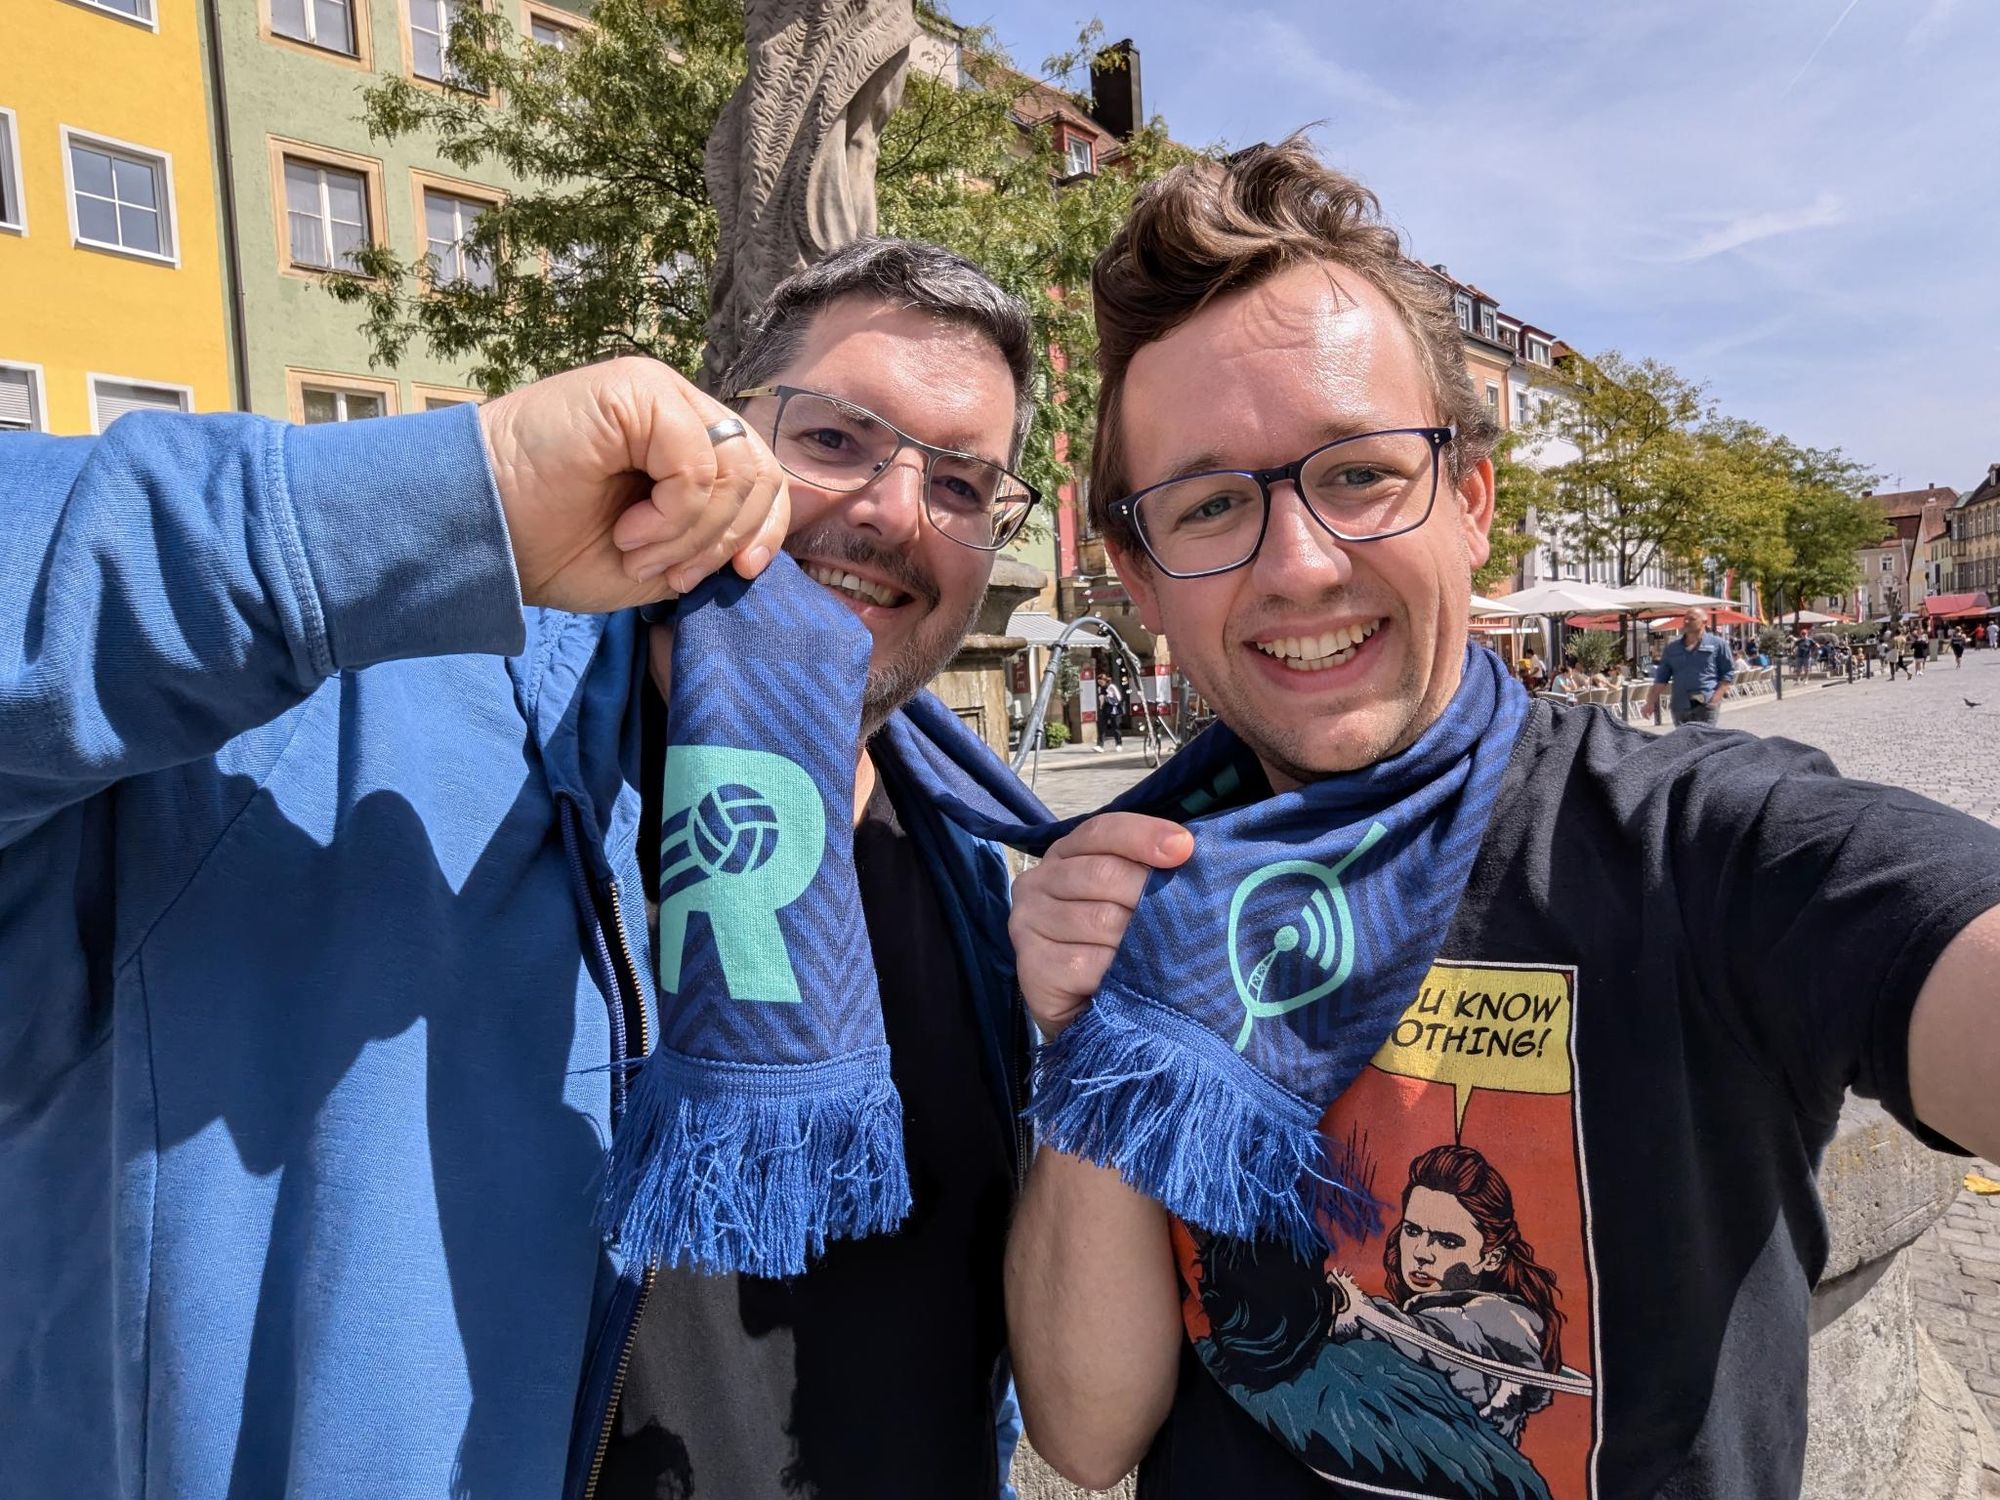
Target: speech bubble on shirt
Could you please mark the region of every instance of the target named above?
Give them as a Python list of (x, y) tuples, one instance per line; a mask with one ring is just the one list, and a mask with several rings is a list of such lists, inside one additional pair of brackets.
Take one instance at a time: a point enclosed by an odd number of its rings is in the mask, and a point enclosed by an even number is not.
[(1454, 1087), (1455, 1135), (1461, 1135), (1467, 1103), (1475, 1087), (1533, 1094), (1564, 1095), (1571, 1091), (1572, 974), (1565, 970), (1474, 967), (1438, 963), (1431, 968), (1416, 996), (1373, 1058), (1373, 1065), (1390, 1074)]

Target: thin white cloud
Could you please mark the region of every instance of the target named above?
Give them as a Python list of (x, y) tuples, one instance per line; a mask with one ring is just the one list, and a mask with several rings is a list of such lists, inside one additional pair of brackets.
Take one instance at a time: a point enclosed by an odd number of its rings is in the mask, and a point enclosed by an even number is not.
[(1791, 327), (1794, 321), (1792, 314), (1784, 313), (1747, 327), (1733, 328), (1706, 339), (1686, 349), (1681, 358), (1688, 364), (1696, 367), (1719, 360), (1732, 353), (1764, 342)]
[(1342, 103), (1385, 112), (1402, 112), (1409, 107), (1404, 99), (1365, 73), (1333, 60), (1298, 26), (1266, 10), (1252, 10), (1232, 30), (1231, 48), (1240, 58), (1253, 59), (1258, 70), (1279, 76), (1302, 91), (1299, 101), (1302, 110), (1315, 111), (1327, 103)]
[(1906, 44), (1910, 49), (1920, 51), (1926, 48), (1938, 38), (1950, 22), (1958, 6), (1958, 0), (1933, 0), (1924, 14), (1911, 29), (1906, 38)]
[(1809, 54), (1797, 72), (1782, 91), (1783, 95), (1789, 95), (1810, 69), (1822, 50), (1860, 2), (1860, 0), (1849, 0), (1846, 5)]
[(1695, 237), (1692, 241), (1654, 259), (1672, 264), (1700, 261), (1779, 236), (1840, 224), (1848, 217), (1840, 197), (1832, 192), (1821, 192), (1812, 204), (1799, 208), (1760, 211), (1737, 216)]

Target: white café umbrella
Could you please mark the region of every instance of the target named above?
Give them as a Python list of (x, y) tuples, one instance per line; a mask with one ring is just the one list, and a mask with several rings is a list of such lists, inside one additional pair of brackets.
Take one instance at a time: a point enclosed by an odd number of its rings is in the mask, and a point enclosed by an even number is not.
[(1558, 616), (1579, 613), (1614, 613), (1634, 608), (1616, 589), (1606, 586), (1574, 581), (1541, 584), (1506, 595), (1503, 603), (1514, 613)]
[(1518, 617), (1525, 612), (1505, 600), (1496, 600), (1473, 594), (1470, 599), (1470, 615), (1475, 618), (1498, 616), (1509, 617)]
[(1660, 586), (1634, 584), (1613, 590), (1625, 599), (1622, 609), (1637, 612), (1690, 608), (1696, 606), (1741, 608), (1734, 601), (1718, 597), (1676, 590)]

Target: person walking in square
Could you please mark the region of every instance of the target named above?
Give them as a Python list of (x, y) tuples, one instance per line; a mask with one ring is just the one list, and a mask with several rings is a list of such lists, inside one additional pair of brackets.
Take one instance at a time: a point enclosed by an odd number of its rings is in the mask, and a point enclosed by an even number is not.
[(1931, 650), (1931, 641), (1929, 636), (1920, 629), (1915, 635), (1912, 642), (1912, 648), (1914, 664), (1914, 675), (1923, 675)]
[(1123, 691), (1115, 680), (1107, 679), (1100, 701), (1100, 749), (1105, 738), (1110, 739), (1116, 749), (1122, 750), (1125, 709), (1125, 700)]
[(1719, 703), (1726, 695), (1735, 674), (1735, 663), (1726, 640), (1709, 629), (1710, 614), (1698, 605), (1684, 614), (1681, 634), (1666, 644), (1645, 703), (1649, 718), (1655, 714), (1662, 689), (1671, 686), (1670, 707), (1676, 728), (1688, 723), (1715, 723)]

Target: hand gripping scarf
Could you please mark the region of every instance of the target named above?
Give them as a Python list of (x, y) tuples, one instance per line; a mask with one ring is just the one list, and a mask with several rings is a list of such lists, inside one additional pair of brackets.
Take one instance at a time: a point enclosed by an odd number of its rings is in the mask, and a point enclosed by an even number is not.
[[(798, 1275), (828, 1240), (894, 1229), (910, 1206), (901, 1125), (852, 857), (852, 805), (861, 694), (870, 639), (847, 611), (781, 556), (754, 587), (720, 574), (683, 600), (677, 616), (663, 823), (660, 920), (661, 1042), (635, 1076), (612, 1153), (599, 1220), (630, 1255), (661, 1264), (773, 1276)], [(1490, 651), (1468, 647), (1461, 685), (1445, 712), (1405, 752), (1366, 768), (1271, 796), (1251, 749), (1218, 724), (1107, 808), (1175, 819), (1195, 833), (1194, 855), (1179, 868), (1154, 874), (1093, 1005), (1037, 1057), (1031, 1114), (1045, 1143), (1114, 1169), (1186, 1222), (1219, 1235), (1278, 1238), (1301, 1248), (1365, 1225), (1374, 1207), (1326, 1153), (1317, 1120), (1379, 1048), (1435, 956), (1465, 887), (1507, 761), (1527, 713), (1527, 696)], [(967, 832), (1038, 854), (1083, 819), (1056, 821), (944, 704), (923, 693), (894, 716), (875, 744), (940, 811)]]

